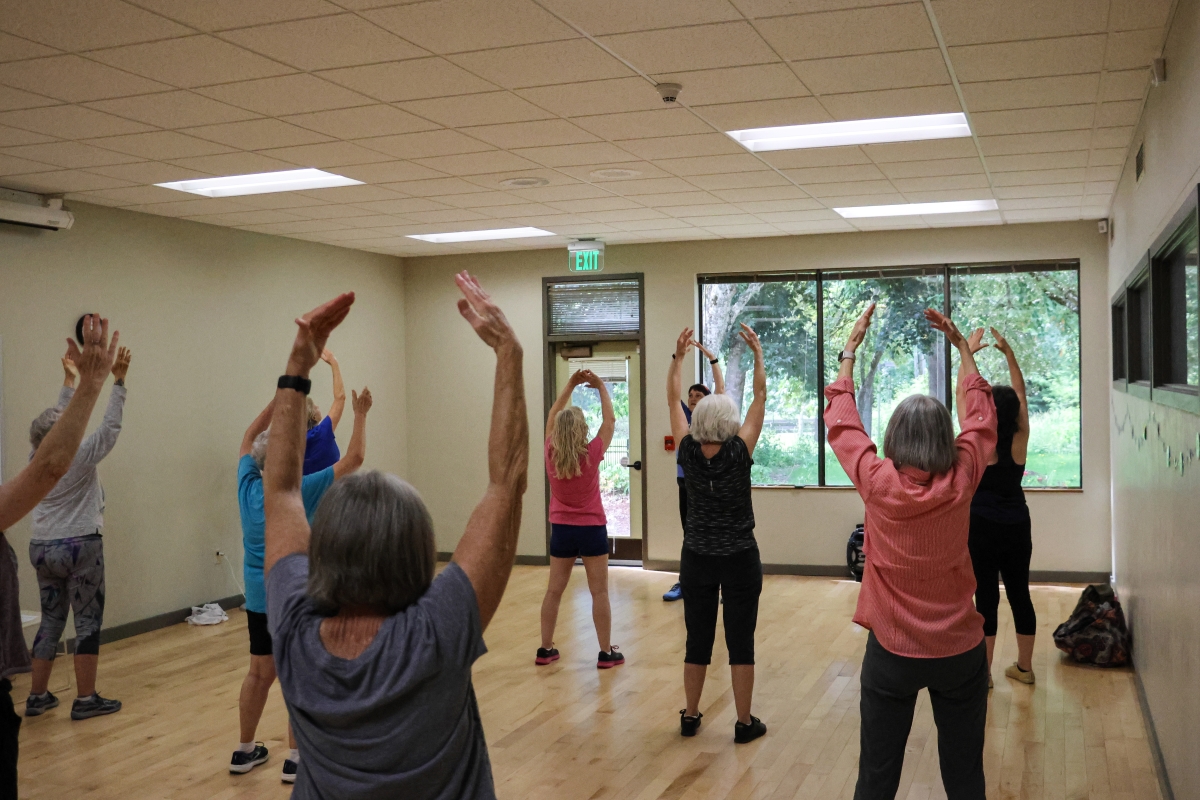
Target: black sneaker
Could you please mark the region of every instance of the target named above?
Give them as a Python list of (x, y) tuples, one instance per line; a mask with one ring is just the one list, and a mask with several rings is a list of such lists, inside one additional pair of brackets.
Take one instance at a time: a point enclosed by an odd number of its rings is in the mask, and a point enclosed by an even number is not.
[(269, 755), (267, 748), (261, 743), (256, 741), (254, 751), (248, 752), (238, 750), (233, 753), (229, 769), (231, 773), (244, 774), (250, 771), (255, 767), (266, 762)]
[(290, 759), (285, 759), (282, 770), (281, 777), (281, 781), (285, 783), (295, 783), (298, 767), (298, 763)]
[(597, 668), (602, 669), (607, 669), (624, 664), (625, 660), (624, 655), (618, 652), (618, 647), (614, 645), (610, 647), (610, 651), (607, 653), (602, 651), (598, 653), (597, 664)]
[(96, 692), (87, 697), (78, 697), (73, 702), (71, 716), (72, 720), (81, 720), (115, 713), (121, 710), (122, 706), (120, 700), (105, 699)]
[(699, 712), (695, 717), (686, 715), (686, 709), (680, 711), (681, 719), (681, 735), (687, 737), (691, 737), (695, 736), (699, 727), (700, 727), (703, 714)]
[(767, 732), (767, 728), (763, 722), (757, 717), (751, 716), (751, 721), (748, 725), (740, 722), (735, 722), (735, 743), (747, 743), (762, 736)]
[(29, 717), (38, 716), (54, 708), (58, 707), (59, 703), (58, 699), (51, 692), (47, 691), (41, 695), (36, 695), (30, 694), (26, 702), (24, 716)]
[(558, 660), (560, 657), (559, 651), (553, 647), (548, 649), (544, 648), (539, 648), (536, 653), (535, 664), (540, 665), (546, 665)]

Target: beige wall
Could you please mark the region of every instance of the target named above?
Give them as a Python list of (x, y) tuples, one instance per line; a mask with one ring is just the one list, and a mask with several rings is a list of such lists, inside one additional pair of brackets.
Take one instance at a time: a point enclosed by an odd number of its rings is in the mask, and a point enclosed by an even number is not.
[[(605, 273), (643, 272), (646, 292), (649, 553), (653, 560), (677, 560), (681, 543), (673, 454), (662, 451), (662, 438), (670, 432), (662, 388), (675, 337), (685, 325), (695, 325), (697, 273), (845, 268), (1025, 259), (1079, 258), (1082, 276), (1083, 493), (1031, 493), (1035, 546), (1032, 569), (1109, 573), (1110, 537), (1107, 402), (1108, 398), (1106, 244), (1093, 222), (1079, 223), (880, 232), (609, 247)], [(525, 374), (530, 413), (530, 479), (519, 549), (522, 555), (544, 555), (544, 485), (541, 454), (543, 422), (541, 277), (567, 275), (564, 250), (532, 251), (406, 259), (409, 435), (409, 454), (414, 480), (434, 513), (440, 550), (451, 550), (486, 482), (485, 451), (493, 358), (452, 311), (456, 293), (451, 275), (462, 268), (475, 272), (507, 312), (526, 347)], [(844, 565), (846, 536), (862, 515), (861, 503), (853, 491), (830, 489), (758, 489), (754, 496), (758, 536), (764, 563), (802, 565)]]
[[(1200, 511), (1200, 464), (1196, 463), (1200, 417), (1113, 391), (1111, 415), (1112, 436), (1114, 571), (1134, 636), (1134, 656), (1176, 798), (1200, 798), (1200, 762), (1195, 758), (1200, 737), (1200, 536), (1196, 535)], [(1127, 163), (1113, 203), (1114, 237), (1110, 253), (1110, 294), (1117, 291), (1184, 201), (1200, 182), (1200, 2), (1179, 2), (1164, 52), (1169, 81), (1150, 90), (1136, 142), (1145, 141), (1146, 173), (1136, 182), (1131, 158)]]
[[(63, 376), (59, 361), (78, 315), (94, 309), (110, 317), (133, 354), (123, 432), (114, 452), (99, 467), (106, 492), (107, 627), (239, 593), (225, 566), (214, 563), (216, 549), (227, 551), (240, 581), (242, 560), (235, 477), (238, 448), (246, 426), (270, 399), (294, 332), (292, 318), (341, 291), (357, 290), (355, 310), (331, 340), (349, 386), (370, 385), (376, 401), (369, 423), (367, 466), (405, 473), (404, 290), (400, 261), (395, 258), (150, 215), (74, 203), (77, 222), (71, 231), (43, 232), (0, 225), (0, 338), (3, 348), (3, 464), (6, 477), (26, 463), (29, 421), (54, 401)], [(19, 558), (22, 607), (37, 608), (37, 586), (27, 556), (29, 527), (27, 519), (7, 532)], [(325, 409), (331, 397), (329, 371), (321, 365), (315, 370), (313, 395)], [(339, 434), (345, 446), (353, 415), (348, 407)], [(97, 422), (109, 395), (106, 388), (93, 419)]]

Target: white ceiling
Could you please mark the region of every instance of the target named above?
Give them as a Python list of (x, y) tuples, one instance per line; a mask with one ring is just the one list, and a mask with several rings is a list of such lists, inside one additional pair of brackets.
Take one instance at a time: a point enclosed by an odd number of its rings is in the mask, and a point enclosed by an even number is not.
[[(1161, 51), (1172, 0), (426, 0), (0, 0), (0, 186), (372, 251), (404, 255), (560, 246), (569, 238), (594, 236), (611, 243), (779, 235), (889, 228), (1102, 218), (1107, 211), (1147, 89), (1150, 63)], [(731, 129), (956, 111), (968, 113), (974, 138), (751, 154), (721, 132)], [(226, 199), (200, 198), (151, 185), (188, 178), (279, 170), (313, 166), (364, 181), (363, 186)], [(844, 221), (830, 209), (836, 206), (996, 198), (1000, 212)], [(437, 245), (404, 238), (408, 234), (534, 225), (559, 234), (545, 239)], [(666, 80), (684, 84), (677, 107), (665, 107), (652, 85)], [(544, 187), (509, 190), (500, 181), (529, 175), (546, 179)], [(604, 179), (597, 170), (635, 170), (633, 177)]]

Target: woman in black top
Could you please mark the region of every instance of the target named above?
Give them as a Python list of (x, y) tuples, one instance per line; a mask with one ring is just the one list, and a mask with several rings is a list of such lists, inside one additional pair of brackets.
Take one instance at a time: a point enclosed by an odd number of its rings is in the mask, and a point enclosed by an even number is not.
[(754, 679), (754, 634), (763, 572), (754, 533), (751, 481), (752, 454), (762, 428), (765, 412), (766, 380), (762, 349), (756, 334), (743, 323), (740, 336), (755, 354), (754, 397), (743, 423), (734, 401), (723, 393), (706, 396), (695, 405), (690, 426), (681, 405), (681, 363), (693, 338), (692, 329), (682, 331), (668, 372), (667, 395), (673, 436), (679, 443), (679, 457), (688, 503), (680, 565), (680, 577), (687, 634), (684, 677), (686, 708), (681, 711), (681, 734), (694, 736), (702, 718), (698, 707), (712, 650), (720, 598), (724, 596), (724, 623), (736, 710), (735, 743), (749, 742), (766, 733), (766, 726), (750, 713)]
[[(989, 672), (996, 642), (999, 596), (998, 573), (1003, 579), (1006, 594), (1013, 613), (1019, 659), (1005, 670), (1006, 677), (1031, 685), (1035, 680), (1031, 662), (1036, 632), (1036, 617), (1029, 591), (1029, 570), (1032, 548), (1030, 515), (1022, 489), (1030, 430), (1025, 383), (1013, 349), (996, 329), (991, 328), (996, 348), (1006, 356), (1012, 386), (992, 386), (992, 395), (997, 409), (998, 439), (995, 453), (972, 500), (969, 544), (977, 585), (975, 598), (977, 611), (983, 615)], [(970, 338), (973, 351), (983, 348), (980, 331)], [(957, 406), (962, 414), (963, 405), (960, 401)]]

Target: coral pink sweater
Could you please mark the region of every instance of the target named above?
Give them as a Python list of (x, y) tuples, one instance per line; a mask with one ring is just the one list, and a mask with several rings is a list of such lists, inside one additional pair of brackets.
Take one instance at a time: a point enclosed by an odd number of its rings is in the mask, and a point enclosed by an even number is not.
[(956, 465), (947, 473), (934, 475), (907, 465), (898, 469), (890, 459), (879, 459), (875, 445), (865, 432), (855, 404), (854, 388), (850, 378), (841, 378), (824, 389), (828, 404), (824, 413), (829, 444), (865, 503), (865, 568), (854, 621), (872, 632), (887, 651), (905, 657), (934, 658), (953, 656), (978, 646), (983, 637), (983, 618), (974, 608), (973, 595), (976, 587), (968, 545), (971, 499), (995, 447), (998, 428), (989, 384), (976, 374), (964, 381), (966, 422), (956, 441)]

